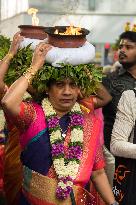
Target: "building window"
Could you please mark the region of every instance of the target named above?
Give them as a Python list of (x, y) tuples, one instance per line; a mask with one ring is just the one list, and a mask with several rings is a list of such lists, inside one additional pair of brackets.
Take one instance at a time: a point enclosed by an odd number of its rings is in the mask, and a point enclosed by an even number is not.
[(3, 20), (11, 17), (17, 15), (15, 14), (19, 14), (19, 13), (27, 11), (28, 7), (29, 9), (29, 4), (28, 0), (21, 0), (23, 1), (15, 0), (1, 0), (1, 20)]
[(95, 11), (95, 0), (89, 0), (89, 9), (93, 11), (94, 9)]

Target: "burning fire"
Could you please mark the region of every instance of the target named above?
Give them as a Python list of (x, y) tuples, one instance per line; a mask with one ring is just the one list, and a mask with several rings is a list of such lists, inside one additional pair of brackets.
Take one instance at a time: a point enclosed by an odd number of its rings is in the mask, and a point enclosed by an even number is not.
[(82, 35), (81, 28), (82, 27), (75, 27), (72, 25), (68, 27), (66, 27), (66, 31), (62, 33), (61, 31), (60, 33), (58, 29), (55, 30), (54, 34), (65, 35)]
[(28, 15), (32, 15), (32, 25), (34, 26), (38, 26), (39, 24), (39, 19), (36, 15), (36, 14), (38, 11), (38, 9), (34, 8), (29, 8), (28, 11)]

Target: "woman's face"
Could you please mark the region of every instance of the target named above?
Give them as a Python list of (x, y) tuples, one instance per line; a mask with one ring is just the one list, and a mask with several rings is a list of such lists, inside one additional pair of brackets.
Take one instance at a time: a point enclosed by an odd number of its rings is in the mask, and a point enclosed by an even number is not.
[(48, 91), (49, 97), (49, 99), (53, 106), (56, 111), (61, 112), (65, 112), (65, 113), (70, 111), (76, 102), (80, 91), (79, 87), (77, 86), (73, 80), (69, 79), (64, 79), (64, 80), (53, 83), (50, 87)]

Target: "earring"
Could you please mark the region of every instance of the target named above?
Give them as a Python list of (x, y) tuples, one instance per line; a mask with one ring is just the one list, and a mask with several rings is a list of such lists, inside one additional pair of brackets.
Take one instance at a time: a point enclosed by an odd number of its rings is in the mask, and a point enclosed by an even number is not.
[(48, 92), (45, 93), (46, 97), (50, 96), (49, 95)]

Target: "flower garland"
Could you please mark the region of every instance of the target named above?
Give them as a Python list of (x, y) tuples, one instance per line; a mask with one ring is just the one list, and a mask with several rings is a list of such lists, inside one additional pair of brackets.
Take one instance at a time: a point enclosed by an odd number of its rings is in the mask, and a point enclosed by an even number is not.
[(75, 103), (75, 104), (70, 113), (70, 122), (71, 136), (70, 141), (68, 145), (68, 149), (66, 154), (64, 148), (64, 140), (62, 136), (61, 129), (59, 123), (59, 118), (56, 113), (51, 104), (47, 98), (45, 98), (42, 102), (42, 107), (47, 119), (50, 137), (50, 140), (52, 148), (52, 155), (53, 163), (56, 173), (58, 177), (58, 185), (56, 190), (56, 194), (57, 198), (62, 199), (66, 199), (69, 195), (72, 189), (74, 179), (75, 179), (78, 173), (79, 166), (81, 157), (82, 156), (83, 138), (83, 117), (82, 112), (78, 103)]

